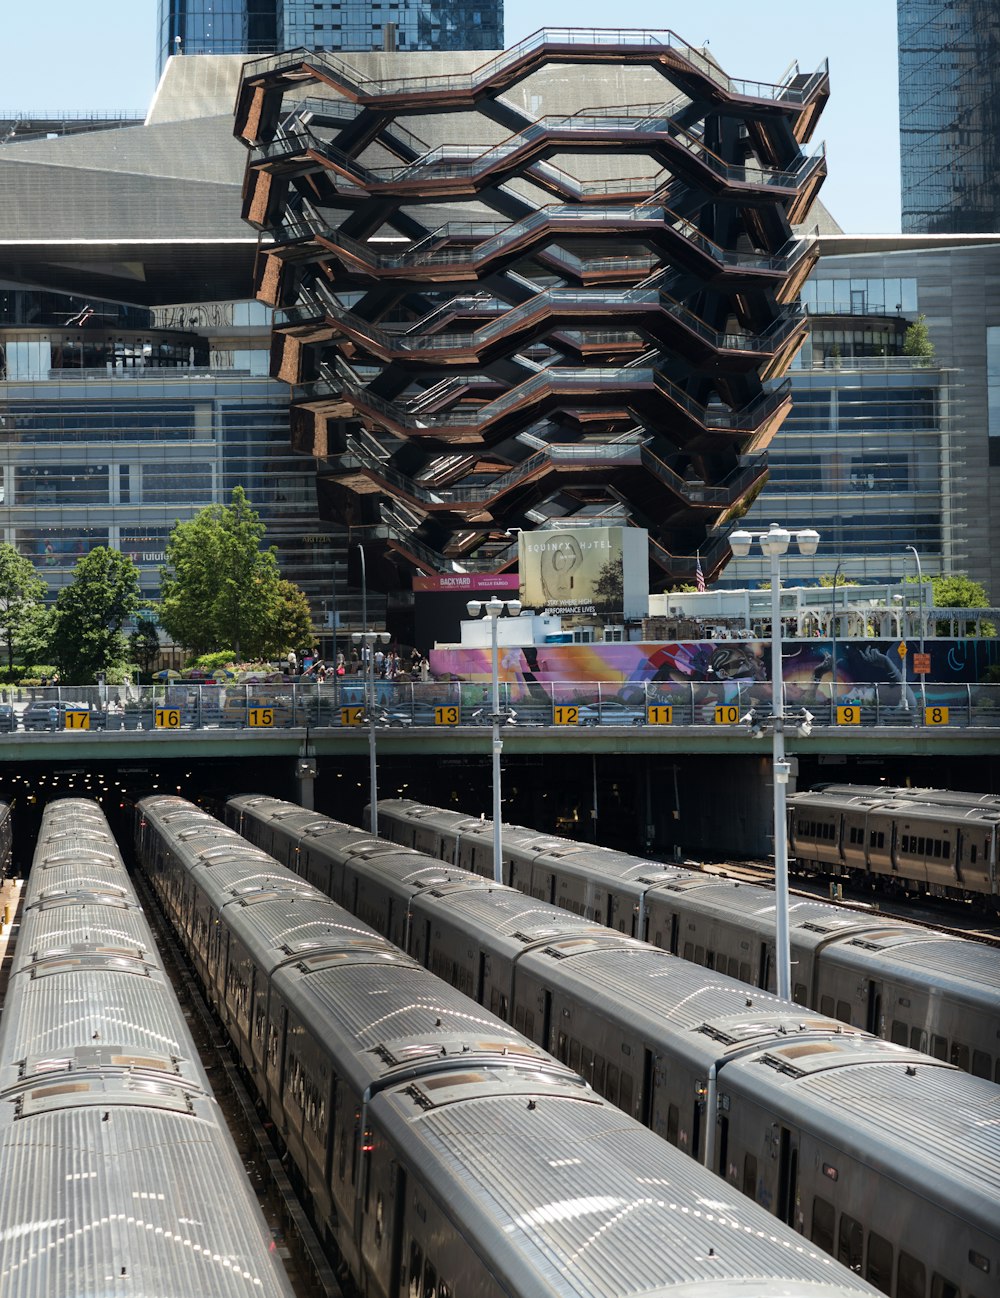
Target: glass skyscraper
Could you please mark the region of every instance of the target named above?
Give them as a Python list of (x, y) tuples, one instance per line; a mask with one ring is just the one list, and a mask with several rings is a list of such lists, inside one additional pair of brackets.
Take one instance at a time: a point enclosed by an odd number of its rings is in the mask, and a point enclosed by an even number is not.
[(1000, 8), (994, 0), (898, 0), (900, 137), (901, 149), (902, 229), (904, 233), (1000, 232)]
[(312, 0), (159, 0), (157, 35), (158, 73), (171, 54), (264, 54), (301, 47), (330, 50), (361, 51), (384, 48), (391, 29), (390, 46), (402, 50), (428, 51), (491, 50), (503, 48), (503, 0), (359, 0), (339, 0), (333, 3), (316, 3)]

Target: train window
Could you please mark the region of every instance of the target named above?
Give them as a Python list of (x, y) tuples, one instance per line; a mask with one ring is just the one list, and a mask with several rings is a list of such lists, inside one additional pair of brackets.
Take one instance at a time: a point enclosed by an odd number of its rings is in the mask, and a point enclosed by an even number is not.
[(965, 1071), (970, 1071), (970, 1056), (969, 1047), (959, 1042), (955, 1041), (951, 1044), (950, 1058), (950, 1062)]
[(598, 1054), (595, 1059), (593, 1086), (600, 1094), (604, 1094), (604, 1090), (606, 1077), (606, 1060)]
[(822, 995), (820, 1001), (820, 1013), (828, 1017), (834, 1017), (834, 1001), (832, 997), (828, 995)]
[(525, 1021), (524, 1034), (528, 1037), (533, 1039), (534, 1025), (534, 1020), (533, 1013), (526, 1011), (525, 1014)]
[(738, 957), (730, 957), (728, 961), (728, 976), (739, 979), (739, 962)]
[(940, 1036), (932, 1035), (931, 1040), (931, 1053), (933, 1057), (942, 1060), (946, 1060), (948, 1056), (947, 1040)]
[(900, 840), (900, 851), (906, 852), (910, 850), (909, 845), (910, 840), (909, 835), (901, 835)]
[(879, 831), (877, 837), (878, 840), (877, 845), (878, 849), (883, 849), (885, 845), (885, 835), (884, 831)]
[(934, 1272), (931, 1282), (931, 1298), (961, 1298), (961, 1291), (957, 1285)]
[(756, 1199), (757, 1183), (757, 1160), (754, 1155), (746, 1154), (744, 1160), (742, 1193), (752, 1199)]
[(524, 1029), (525, 1011), (523, 1005), (518, 1005), (515, 1010), (514, 1023), (515, 1030), (520, 1033), (524, 1034)]
[(852, 1022), (851, 1011), (851, 1007), (849, 1003), (844, 1001), (838, 1001), (837, 1006), (836, 1017), (843, 1022), (849, 1024)]
[(436, 1270), (428, 1260), (424, 1266), (423, 1289), (423, 1298), (436, 1298), (437, 1282), (437, 1277)]
[(568, 1058), (568, 1038), (565, 1032), (559, 1031), (557, 1038), (557, 1057), (561, 1062), (566, 1063)]
[(576, 1040), (571, 1038), (569, 1056), (569, 1066), (576, 1072), (580, 1071), (581, 1050), (580, 1043)]
[(970, 847), (970, 863), (975, 865), (977, 858), (977, 847), (974, 843)]
[(816, 1196), (813, 1201), (813, 1214), (811, 1240), (825, 1252), (832, 1253), (834, 1249), (835, 1225), (835, 1211), (832, 1205)]
[(587, 1082), (592, 1082), (593, 1075), (594, 1057), (593, 1051), (588, 1047), (584, 1046), (582, 1050), (581, 1066), (581, 1074)]
[(804, 984), (794, 984), (793, 999), (797, 1004), (806, 1005), (808, 996), (807, 989)]
[(751, 978), (750, 966), (748, 962), (741, 962), (739, 968), (739, 977), (741, 981), (750, 982)]
[(619, 1105), (623, 1112), (632, 1116), (633, 1110), (633, 1080), (630, 1074), (623, 1071), (621, 1077), (621, 1083)]
[(926, 1298), (926, 1274), (924, 1265), (901, 1251), (898, 1261), (896, 1298)]
[(694, 960), (699, 965), (703, 965), (705, 960), (705, 951), (703, 946), (696, 946)]
[(694, 958), (694, 948), (693, 944), (685, 941), (683, 949), (683, 959), (691, 962)]
[(908, 1033), (907, 1024), (903, 1021), (894, 1019), (891, 1026), (890, 1039), (892, 1043), (903, 1046), (907, 1045)]
[(421, 1298), (421, 1284), (423, 1255), (422, 1250), (416, 1241), (411, 1241), (409, 1265), (409, 1281), (408, 1292), (409, 1298)]
[(865, 1278), (884, 1293), (889, 1293), (891, 1289), (892, 1275), (893, 1249), (889, 1242), (872, 1232), (869, 1237), (867, 1266)]
[(862, 1266), (863, 1231), (860, 1223), (842, 1213), (840, 1224), (837, 1260), (855, 1272), (860, 1273)]
[(606, 1097), (613, 1103), (617, 1103), (618, 1099), (619, 1081), (619, 1070), (617, 1066), (609, 1063), (607, 1070), (607, 1089), (605, 1093)]
[(917, 854), (922, 856), (926, 854), (926, 843), (927, 841), (924, 836), (919, 836), (917, 840)]
[(921, 1029), (917, 1027), (912, 1027), (910, 1033), (910, 1039), (909, 1044), (911, 1049), (917, 1050), (923, 1053), (927, 1053), (927, 1043), (928, 1039), (926, 1030)]
[[(669, 1143), (675, 1146), (678, 1146), (679, 1113), (678, 1107), (673, 1104), (669, 1104), (667, 1112), (667, 1128), (666, 1137)], [(754, 1175), (754, 1183), (756, 1183), (756, 1172)], [(609, 1077), (611, 1070), (609, 1066)]]

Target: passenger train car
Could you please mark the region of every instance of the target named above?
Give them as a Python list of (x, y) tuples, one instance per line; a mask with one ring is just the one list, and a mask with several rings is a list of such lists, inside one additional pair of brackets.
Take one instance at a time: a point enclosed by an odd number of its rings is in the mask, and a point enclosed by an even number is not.
[[(793, 1000), (887, 1039), (934, 1055), (978, 1076), (1000, 1080), (1000, 1039), (997, 1028), (997, 1006), (1000, 1002), (1000, 962), (992, 948), (896, 920), (801, 897), (791, 897), (789, 921)], [(535, 897), (543, 898), (759, 988), (774, 990), (775, 903), (773, 890), (660, 863), (514, 826), (502, 827), (503, 880)], [(407, 800), (379, 801), (379, 830), (383, 836), (489, 877), (493, 874), (492, 824)]]
[(575, 914), (294, 805), (263, 797), (230, 798), (226, 816), (247, 838), (329, 893), (419, 960), (559, 1057), (620, 1108), (693, 1157), (896, 1298), (980, 1298), (996, 1286), (1000, 1254), (1000, 1133), (983, 1115), (998, 1110), (1000, 1093), (993, 1084), (772, 997)]
[(1000, 909), (1000, 864), (997, 859), (1000, 830), (1000, 797), (931, 789), (908, 789), (830, 784), (789, 797), (789, 844), (800, 865), (824, 874), (861, 879), (899, 892), (972, 899), (992, 909)]
[(44, 813), (33, 865), (27, 880), (0, 1030), (0, 1293), (15, 1298), (93, 1298), (197, 1295), (201, 1298), (291, 1298), (292, 1291), (271, 1245), (269, 1231), (201, 1065), (170, 982), (160, 968), (153, 939), (102, 813), (94, 803), (71, 799), (50, 803)]
[(311, 1195), (314, 1215), (366, 1298), (689, 1298), (749, 1298), (780, 1293), (788, 1298), (843, 1298), (873, 1289), (599, 1097), (575, 1072), (427, 971), (306, 882), (193, 806), (175, 797), (153, 796), (138, 804), (137, 852), (204, 979)]

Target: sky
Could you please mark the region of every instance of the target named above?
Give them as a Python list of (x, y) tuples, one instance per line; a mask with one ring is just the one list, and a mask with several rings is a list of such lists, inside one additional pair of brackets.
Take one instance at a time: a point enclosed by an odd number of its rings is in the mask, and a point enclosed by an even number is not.
[[(845, 0), (823, 7), (798, 0), (767, 0), (754, 6), (745, 0), (700, 0), (698, 6), (618, 0), (613, 13), (622, 27), (671, 28), (694, 46), (707, 41), (716, 60), (735, 79), (777, 81), (796, 58), (804, 72), (814, 70), (825, 57), (830, 61), (831, 97), (810, 147), (825, 140), (830, 174), (820, 195), (836, 220), (849, 233), (899, 232), (899, 162), (895, 0)], [(85, 112), (89, 110), (145, 112), (155, 89), (156, 0), (40, 0), (28, 5), (6, 0), (0, 61), (0, 114), (27, 111)], [(506, 42), (509, 46), (541, 27), (608, 26), (607, 5), (587, 0), (505, 0)]]

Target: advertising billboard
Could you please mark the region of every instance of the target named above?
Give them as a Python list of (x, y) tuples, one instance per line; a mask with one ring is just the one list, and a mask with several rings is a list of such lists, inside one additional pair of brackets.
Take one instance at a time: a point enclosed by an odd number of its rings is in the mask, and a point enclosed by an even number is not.
[(611, 617), (640, 618), (647, 616), (649, 590), (647, 534), (643, 529), (595, 526), (520, 532), (519, 537), (520, 598), (526, 607), (566, 614), (594, 614)]

